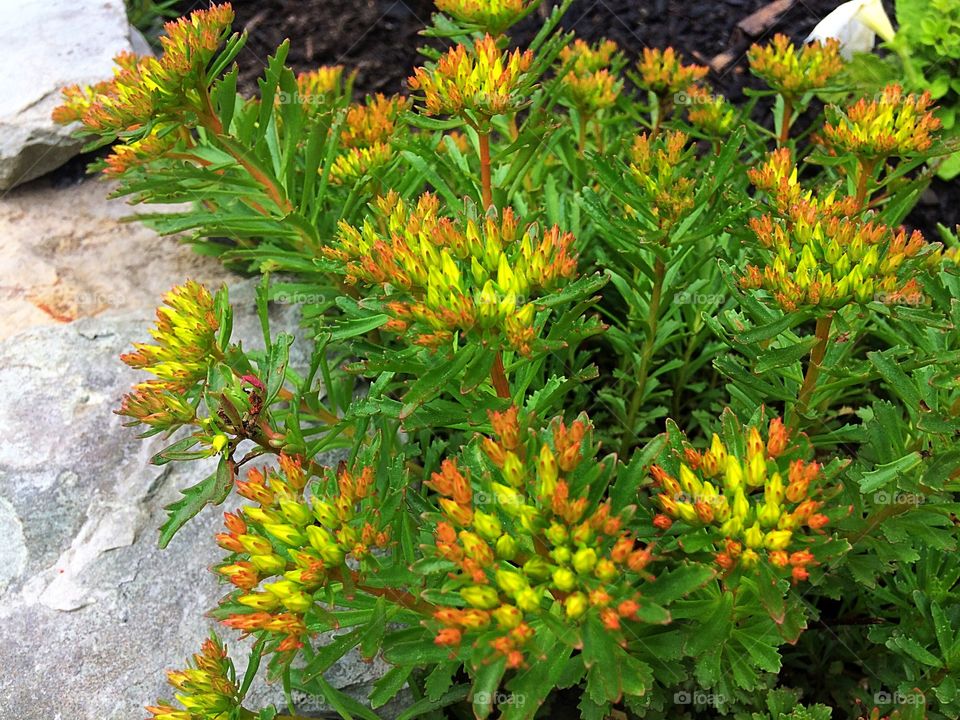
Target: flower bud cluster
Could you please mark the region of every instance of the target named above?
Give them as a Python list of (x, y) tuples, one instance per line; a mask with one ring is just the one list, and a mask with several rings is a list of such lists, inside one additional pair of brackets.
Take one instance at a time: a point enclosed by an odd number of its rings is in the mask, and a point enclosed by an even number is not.
[(608, 40), (601, 41), (592, 46), (579, 38), (574, 43), (566, 47), (561, 52), (559, 62), (567, 71), (562, 78), (562, 87), (570, 102), (581, 112), (589, 116), (615, 104), (624, 83), (616, 76), (616, 68), (622, 64), (616, 43)]
[(888, 304), (906, 303), (915, 304), (923, 297), (916, 277), (924, 257), (940, 257), (937, 246), (927, 244), (919, 230), (909, 234), (902, 228), (895, 230), (873, 220), (863, 220), (857, 215), (839, 215), (844, 203), (834, 205), (829, 202), (798, 200), (779, 216), (765, 215), (750, 220), (750, 228), (762, 247), (763, 266), (749, 264), (739, 282), (743, 288), (768, 290), (784, 309), (790, 311), (803, 307), (837, 308), (850, 303), (866, 303), (878, 298)]
[(538, 5), (541, 0), (436, 0), (436, 6), (440, 11), (449, 15), (461, 23), (474, 25), (495, 36), (501, 34), (525, 16), (533, 6)]
[(653, 138), (646, 133), (636, 136), (630, 152), (630, 175), (639, 185), (649, 200), (649, 210), (654, 214), (661, 230), (669, 230), (681, 218), (694, 207), (695, 179), (688, 174), (685, 161), (689, 155), (688, 136), (680, 131), (670, 131)]
[(53, 117), (57, 122), (66, 123), (79, 121), (91, 131), (119, 135), (159, 121), (172, 111), (182, 111), (186, 88), (204, 83), (203, 72), (230, 31), (234, 15), (228, 3), (193, 12), (190, 16), (166, 23), (164, 36), (160, 38), (163, 52), (160, 58), (123, 53), (115, 58), (116, 67), (114, 79), (91, 87), (71, 86), (63, 91), (64, 103), (54, 111)]
[(145, 709), (152, 714), (151, 720), (224, 720), (235, 715), (240, 706), (239, 693), (234, 667), (223, 644), (215, 634), (203, 643), (201, 652), (193, 656), (193, 661), (187, 669), (167, 672), (168, 682), (176, 691), (176, 699), (184, 709), (176, 709), (168, 702), (162, 701)]
[(737, 109), (721, 95), (715, 93), (708, 87), (701, 85), (693, 85), (686, 90), (688, 107), (687, 118), (692, 125), (708, 136), (716, 138), (728, 135), (733, 129), (737, 119)]
[(436, 554), (456, 565), (446, 588), (459, 594), (458, 601), (434, 610), (437, 627), (436, 644), (455, 648), (464, 643), (485, 642), (513, 668), (523, 665), (526, 645), (534, 636), (544, 614), (559, 616), (575, 627), (589, 615), (595, 615), (611, 633), (622, 634), (625, 623), (638, 621), (641, 600), (636, 588), (641, 579), (649, 578), (646, 568), (653, 558), (652, 549), (639, 543), (624, 527), (627, 517), (613, 514), (608, 502), (589, 501), (589, 481), (597, 467), (585, 417), (568, 426), (556, 419), (545, 432), (523, 435), (517, 407), (502, 413), (490, 413), (495, 437), (484, 437), (481, 446), (494, 471), (480, 480), (449, 459), (428, 483), (439, 495), (440, 516), (434, 530)]
[(337, 244), (325, 251), (328, 257), (344, 263), (348, 282), (384, 286), (389, 309), (394, 317), (386, 329), (403, 334), (413, 327), (419, 344), (432, 348), (449, 342), (456, 331), (474, 331), (492, 340), (498, 336), (521, 354), (530, 354), (534, 337), (534, 298), (540, 293), (551, 290), (577, 274), (572, 235), (554, 226), (540, 236), (536, 225), (521, 226), (511, 208), (479, 218), (471, 206), (465, 219), (439, 217), (440, 203), (431, 193), (421, 196), (415, 207), (409, 207), (394, 192), (376, 202), (379, 218), (365, 219), (362, 229), (341, 223)]
[(508, 113), (518, 109), (523, 100), (521, 91), (525, 81), (525, 76), (533, 61), (533, 53), (529, 50), (523, 53), (518, 50), (502, 52), (489, 34), (476, 41), (472, 49), (460, 44), (448, 51), (433, 65), (417, 68), (408, 81), (411, 89), (422, 94), (427, 115), (460, 115), (465, 111), (471, 111), (486, 117)]
[[(763, 558), (783, 571), (789, 570), (795, 582), (808, 579), (807, 567), (815, 560), (808, 548), (808, 533), (820, 533), (829, 520), (821, 511), (822, 472), (819, 463), (787, 458), (790, 442), (789, 432), (778, 417), (770, 421), (765, 440), (756, 426), (744, 427), (744, 434), (733, 442), (724, 443), (715, 433), (709, 448), (701, 452), (688, 446), (672, 472), (659, 465), (652, 465), (650, 472), (658, 492), (654, 499), (664, 512), (653, 520), (660, 529), (683, 533), (677, 525), (709, 528), (713, 534), (716, 563), (727, 572), (739, 567), (749, 571)], [(737, 445), (746, 449), (742, 454), (733, 450)]]
[(133, 422), (161, 430), (169, 430), (192, 421), (196, 414), (186, 394), (205, 378), (219, 351), (216, 344), (219, 325), (214, 309), (214, 298), (203, 285), (189, 280), (183, 285), (175, 287), (164, 296), (164, 304), (157, 309), (156, 327), (150, 331), (157, 344), (135, 343), (135, 351), (120, 357), (130, 367), (152, 373), (155, 378), (136, 385), (131, 393), (125, 396), (118, 414), (132, 418)]
[(665, 98), (686, 90), (708, 75), (709, 67), (697, 65), (684, 65), (673, 47), (669, 47), (665, 50), (654, 48), (644, 48), (642, 57), (636, 65), (640, 87), (649, 91), (660, 97)]
[(942, 122), (930, 110), (933, 103), (930, 93), (925, 91), (922, 95), (905, 94), (900, 86), (895, 84), (886, 86), (875, 100), (861, 99), (844, 110), (832, 105), (827, 110), (827, 121), (822, 129), (821, 139), (833, 153), (848, 153), (858, 157), (875, 160), (895, 156), (909, 156), (923, 153), (930, 149)]
[(816, 41), (797, 48), (786, 35), (777, 33), (770, 44), (762, 46), (756, 44), (747, 52), (751, 71), (763, 80), (772, 89), (785, 96), (797, 97), (809, 92), (823, 88), (843, 69), (844, 63), (840, 53), (840, 42), (832, 38), (823, 43)]
[(331, 177), (334, 182), (343, 182), (374, 173), (388, 165), (395, 155), (391, 142), (396, 132), (398, 120), (408, 107), (407, 99), (397, 96), (387, 97), (379, 93), (363, 102), (351, 104), (345, 119), (346, 129), (341, 131), (341, 142), (346, 151), (337, 157), (331, 170)]
[(355, 474), (341, 466), (335, 477), (317, 480), (309, 497), (306, 491), (308, 477), (298, 458), (280, 455), (280, 471), (250, 470), (246, 480), (236, 482), (237, 493), (255, 503), (225, 515), (225, 531), (216, 536), (218, 544), (232, 554), (216, 570), (239, 589), (223, 599), (231, 613), (224, 621), (225, 625), (248, 632), (265, 630), (281, 638), (278, 651), (298, 648), (306, 630), (302, 617), (314, 604), (313, 594), (333, 579), (342, 578), (348, 557), (358, 561), (367, 558), (374, 548), (385, 546), (389, 542), (388, 532), (378, 527), (379, 513), (372, 495), (373, 471), (368, 467)]
[(334, 97), (340, 95), (343, 91), (343, 75), (344, 67), (340, 64), (330, 66), (322, 66), (314, 70), (302, 72), (297, 75), (297, 86), (300, 101), (309, 109), (322, 107), (321, 99)]

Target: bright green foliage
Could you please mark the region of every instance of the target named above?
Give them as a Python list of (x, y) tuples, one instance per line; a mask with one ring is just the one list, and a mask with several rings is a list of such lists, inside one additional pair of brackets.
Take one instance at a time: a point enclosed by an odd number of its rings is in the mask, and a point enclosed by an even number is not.
[[(413, 96), (352, 99), (351, 74), (338, 65), (296, 75), (285, 66), (287, 43), (270, 60), (256, 98), (239, 95), (234, 60), (246, 38), (230, 34), (231, 8), (218, 5), (169, 26), (161, 58), (120, 57), (114, 81), (67, 90), (58, 119), (79, 122), (94, 145), (115, 143), (102, 166), (134, 202), (185, 204), (139, 217), (165, 234), (185, 233), (198, 250), (263, 277), (256, 296), (264, 349), (254, 351), (235, 342), (228, 294), (187, 282), (167, 294), (151, 336), (123, 359), (148, 374), (117, 411), (148, 434), (179, 433), (154, 464), (217, 457), (217, 470), (169, 507), (161, 545), (208, 504), (231, 503), (216, 541), (225, 554), (214, 570), (227, 590), (213, 618), (257, 640), (240, 683), (218, 640), (209, 640), (188, 670), (170, 675), (178, 701), (150, 706), (161, 720), (295, 719), (242, 705), (262, 661), (288, 692), (318, 695), (342, 717), (369, 718), (407, 687), (411, 701), (401, 716), (533, 719), (575, 710), (587, 719), (733, 717), (742, 720), (826, 720), (831, 717), (952, 718), (960, 714), (960, 563), (956, 561), (960, 478), (960, 242), (944, 228), (944, 245), (900, 227), (930, 180), (922, 166), (950, 153), (928, 98), (891, 85), (874, 98), (846, 97), (834, 44), (799, 50), (782, 37), (749, 53), (754, 73), (772, 83), (740, 109), (711, 92), (704, 67), (689, 65), (671, 49), (628, 58), (612, 43), (582, 44), (559, 28), (569, 0), (553, 11), (529, 47), (508, 50), (506, 31), (537, 6), (520, 0), (442, 1), (427, 34), (452, 41), (413, 71)], [(352, 650), (390, 665), (364, 704), (333, 688), (325, 673)], [(269, 304), (293, 301), (303, 310), (298, 338), (270, 329)], [(837, 98), (806, 135), (792, 129), (816, 91)], [(773, 132), (752, 120), (758, 102), (773, 109)]]

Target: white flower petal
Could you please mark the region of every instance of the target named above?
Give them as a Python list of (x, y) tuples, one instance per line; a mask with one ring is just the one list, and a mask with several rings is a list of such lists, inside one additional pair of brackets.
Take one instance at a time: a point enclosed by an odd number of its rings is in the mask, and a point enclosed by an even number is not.
[(891, 40), (894, 35), (893, 27), (881, 4), (881, 0), (854, 0), (842, 4), (820, 21), (807, 38), (806, 42), (819, 41), (824, 42), (831, 37), (840, 41), (842, 57), (849, 59), (857, 52), (872, 52), (878, 34), (886, 40)]

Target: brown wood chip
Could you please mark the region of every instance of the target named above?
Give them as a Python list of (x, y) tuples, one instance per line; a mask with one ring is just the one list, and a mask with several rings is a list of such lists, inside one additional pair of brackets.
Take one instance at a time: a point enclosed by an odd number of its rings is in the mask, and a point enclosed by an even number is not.
[(777, 22), (780, 16), (794, 5), (795, 0), (774, 0), (749, 16), (740, 21), (737, 26), (743, 33), (754, 38), (760, 36)]

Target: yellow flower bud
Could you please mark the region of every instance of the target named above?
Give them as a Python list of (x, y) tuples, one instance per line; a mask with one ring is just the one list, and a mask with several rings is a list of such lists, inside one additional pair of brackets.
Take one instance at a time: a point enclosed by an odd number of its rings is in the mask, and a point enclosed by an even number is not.
[(684, 464), (680, 464), (679, 481), (685, 493), (691, 498), (696, 498), (701, 494), (702, 486), (701, 482), (689, 468)]
[(307, 541), (303, 534), (295, 527), (291, 525), (283, 523), (268, 523), (264, 525), (264, 530), (272, 536), (289, 547), (302, 547)]
[(281, 600), (290, 596), (294, 593), (299, 591), (299, 587), (294, 583), (285, 579), (263, 584), (263, 589)]
[(549, 563), (541, 557), (535, 556), (527, 561), (523, 566), (523, 570), (526, 575), (536, 581), (545, 581), (550, 575), (551, 571), (551, 567)]
[(498, 503), (505, 513), (513, 517), (518, 517), (524, 504), (524, 496), (509, 486), (498, 483), (492, 483), (492, 488)]
[(688, 522), (693, 523), (698, 522), (699, 517), (693, 505), (686, 502), (677, 502), (677, 513), (680, 518)]
[(475, 511), (473, 519), (474, 526), (480, 535), (489, 540), (496, 540), (502, 533), (502, 527), (500, 521), (495, 515), (486, 513), (481, 511)]
[(736, 457), (727, 455), (724, 483), (725, 489), (729, 492), (735, 491), (741, 487), (743, 483), (743, 472), (739, 461)]
[(214, 452), (218, 453), (222, 451), (226, 446), (228, 442), (228, 437), (223, 434), (216, 434), (211, 441), (211, 446)]
[(313, 514), (320, 523), (328, 528), (333, 529), (339, 526), (340, 520), (337, 514), (336, 510), (332, 504), (321, 500), (314, 500), (312, 504)]
[(735, 493), (732, 509), (732, 516), (742, 522), (746, 519), (750, 508), (749, 503), (742, 488), (738, 488)]
[(581, 592), (576, 592), (569, 595), (564, 602), (565, 615), (568, 619), (575, 620), (583, 616), (589, 606), (589, 602), (587, 596)]
[(519, 549), (517, 541), (509, 535), (504, 534), (497, 540), (495, 550), (496, 556), (500, 559), (509, 561), (514, 559)]
[(518, 626), (522, 621), (523, 617), (521, 612), (517, 607), (510, 605), (503, 605), (491, 612), (498, 625), (503, 629), (509, 630)]
[(767, 503), (779, 505), (783, 502), (785, 495), (785, 486), (780, 472), (774, 472), (766, 484), (765, 489), (765, 498)]
[(611, 582), (617, 577), (618, 573), (616, 565), (608, 558), (603, 558), (598, 561), (594, 573), (597, 578), (604, 582)]
[(560, 546), (551, 551), (551, 556), (558, 565), (565, 565), (569, 563), (573, 556), (571, 550), (564, 546)]
[(517, 572), (504, 569), (498, 569), (495, 575), (497, 584), (503, 592), (512, 597), (517, 595), (521, 591), (529, 586), (529, 584), (524, 576)]
[(763, 533), (759, 524), (760, 523), (754, 523), (744, 534), (744, 542), (748, 548), (757, 548), (763, 546)]
[(746, 476), (747, 484), (751, 487), (758, 487), (764, 484), (766, 476), (766, 462), (762, 453), (752, 455), (748, 463)]
[(762, 503), (758, 508), (757, 518), (761, 526), (765, 528), (770, 528), (776, 526), (782, 511), (779, 505), (768, 503)]
[(238, 535), (238, 540), (246, 551), (251, 555), (268, 555), (273, 553), (273, 546), (267, 539), (259, 536), (247, 534)]
[(577, 551), (573, 557), (573, 566), (577, 573), (582, 574), (590, 574), (593, 570), (597, 563), (597, 552), (592, 548), (584, 548)]
[(567, 542), (569, 534), (566, 528), (562, 525), (556, 522), (552, 522), (549, 528), (544, 532), (547, 538), (553, 545), (561, 545)]
[(569, 568), (559, 568), (553, 572), (553, 585), (558, 589), (565, 592), (569, 592), (576, 588), (578, 584), (576, 576)]
[(534, 612), (540, 609), (541, 593), (531, 588), (528, 588), (518, 593), (516, 600), (517, 605), (523, 612)]
[(280, 601), (276, 596), (269, 593), (249, 593), (236, 598), (238, 602), (259, 611), (264, 611), (269, 612), (273, 610), (278, 606)]
[(536, 463), (539, 481), (539, 497), (544, 500), (552, 498), (557, 486), (558, 472), (558, 465), (555, 457), (551, 449), (547, 444), (542, 444)]
[(460, 594), (464, 601), (471, 606), (480, 609), (490, 610), (500, 605), (497, 590), (489, 586), (470, 586), (460, 590)]
[(791, 530), (772, 530), (765, 535), (763, 545), (770, 550), (784, 550), (789, 546), (792, 536)]
[(283, 558), (274, 554), (269, 555), (252, 555), (249, 560), (258, 570), (265, 574), (277, 574), (286, 570), (287, 563)]
[(281, 511), (285, 518), (290, 522), (297, 525), (303, 526), (311, 523), (313, 519), (312, 514), (305, 504), (286, 499), (281, 499), (280, 502)]
[(732, 538), (739, 536), (743, 529), (743, 522), (740, 518), (732, 517), (724, 522), (721, 527), (721, 531), (725, 537)]
[(513, 451), (508, 451), (504, 457), (503, 472), (505, 478), (512, 487), (517, 488), (522, 487), (525, 474), (525, 468), (519, 457)]
[(741, 556), (740, 561), (744, 568), (748, 569), (753, 567), (758, 563), (759, 556), (754, 549), (746, 549)]
[(303, 591), (294, 593), (282, 600), (283, 606), (289, 610), (296, 613), (305, 613), (313, 604), (312, 599)]
[(726, 449), (718, 435), (715, 432), (712, 436), (710, 451), (716, 459), (719, 466), (723, 467), (725, 464), (727, 456), (728, 457)]

